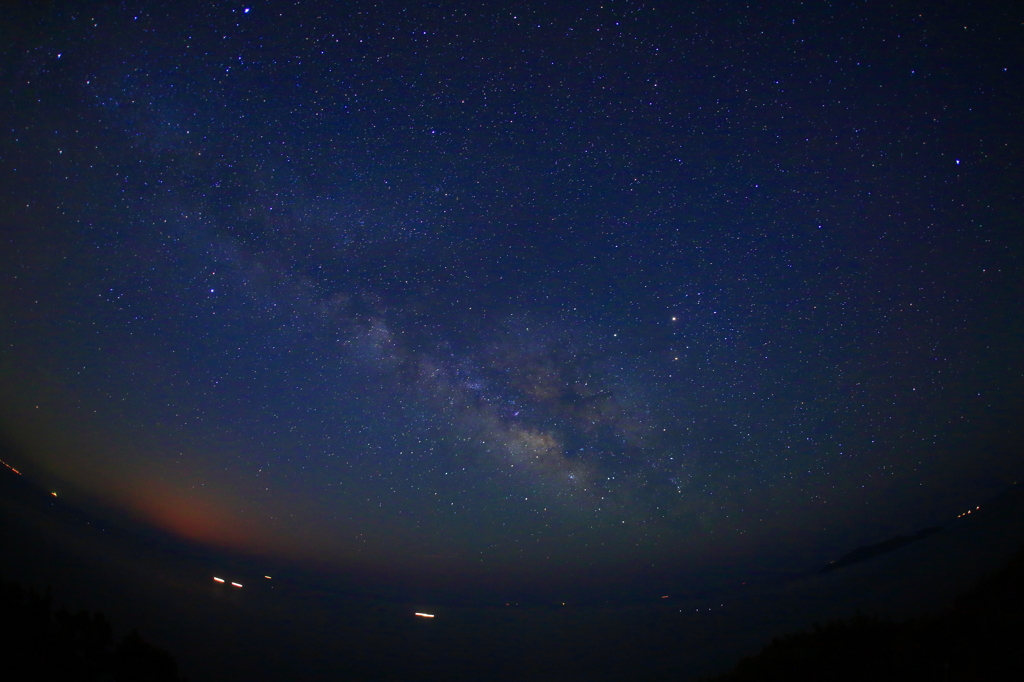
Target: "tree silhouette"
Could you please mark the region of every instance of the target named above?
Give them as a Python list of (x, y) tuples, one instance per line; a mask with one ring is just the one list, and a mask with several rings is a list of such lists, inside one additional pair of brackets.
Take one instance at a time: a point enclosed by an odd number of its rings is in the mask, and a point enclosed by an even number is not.
[(42, 595), (17, 583), (0, 580), (0, 678), (12, 682), (87, 682), (178, 682), (177, 664), (171, 655), (146, 641), (134, 629), (115, 646), (112, 627), (102, 614), (83, 611), (72, 613), (63, 608), (54, 612), (49, 591)]

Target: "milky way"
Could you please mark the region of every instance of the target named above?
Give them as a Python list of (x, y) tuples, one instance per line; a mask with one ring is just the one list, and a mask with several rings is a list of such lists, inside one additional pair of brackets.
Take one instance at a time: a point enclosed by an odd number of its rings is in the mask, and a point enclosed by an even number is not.
[(4, 68), (2, 357), (0, 390), (4, 436), (21, 454), (11, 465), (64, 491), (203, 542), (375, 570), (464, 576), (657, 570), (805, 551), (817, 557), (857, 538), (928, 523), (1013, 479), (1019, 463), (1011, 453), (1020, 405), (1019, 197), (1020, 59), (1003, 17), (778, 7), (762, 12), (697, 4), (687, 10), (638, 5), (506, 11), (451, 7), (396, 11), (368, 5), (140, 6), (87, 4), (17, 14)]

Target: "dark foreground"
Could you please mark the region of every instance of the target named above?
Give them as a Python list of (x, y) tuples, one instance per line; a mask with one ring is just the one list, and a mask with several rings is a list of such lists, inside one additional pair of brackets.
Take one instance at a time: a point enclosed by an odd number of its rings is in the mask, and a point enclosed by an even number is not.
[(0, 585), (0, 658), (3, 668), (3, 678), (9, 682), (113, 680), (117, 682), (178, 682), (177, 663), (171, 654), (151, 644), (134, 631), (124, 635), (116, 644), (111, 626), (104, 614), (81, 611), (73, 613), (64, 608), (53, 611), (51, 594), (42, 594), (13, 582), (3, 581)]
[(1024, 680), (1024, 551), (1023, 547), (1004, 568), (958, 599), (953, 607), (940, 612), (900, 622), (863, 615), (815, 626), (813, 630), (791, 634), (775, 639), (758, 655), (745, 658), (728, 674), (714, 678), (714, 682), (831, 681), (936, 680), (963, 681)]
[[(920, 679), (967, 681), (1024, 679), (1024, 547), (1004, 568), (958, 599), (950, 609), (901, 622), (861, 615), (816, 626), (810, 631), (789, 634), (772, 641), (759, 655), (744, 658), (731, 673), (713, 678), (713, 682), (905, 680)], [(52, 609), (52, 598), (11, 582), (0, 584), (0, 658), (3, 662), (6, 679), (16, 682), (35, 680), (114, 680), (118, 682), (178, 682), (177, 665), (172, 655), (156, 647), (132, 631), (115, 644), (110, 624), (102, 614)]]
[[(386, 593), (367, 585), (345, 585), (293, 565), (233, 556), (107, 525), (12, 476), (0, 481), (0, 574), (40, 593), (52, 587), (52, 603), (32, 602), (27, 591), (10, 591), (4, 618), (2, 680), (12, 679), (13, 662), (24, 659), (37, 674), (21, 679), (170, 680), (183, 676), (195, 682), (357, 681), (376, 682), (594, 682), (690, 680), (722, 673), (784, 632), (805, 632), (780, 638), (761, 655), (748, 659), (726, 680), (821, 679), (1024, 679), (1013, 644), (1021, 638), (1021, 557), (958, 602), (955, 598), (1006, 563), (1024, 538), (1024, 491), (1011, 490), (967, 518), (950, 520), (940, 531), (895, 551), (822, 574), (813, 563), (804, 574), (756, 582), (756, 575), (738, 577), (737, 583), (647, 600), (621, 594), (585, 603), (490, 603), (459, 600), (442, 595)], [(212, 581), (217, 574), (246, 584), (241, 591)], [(80, 608), (105, 613), (105, 618), (77, 614)], [(436, 619), (415, 618), (413, 611), (435, 612)], [(149, 661), (157, 668), (143, 674), (140, 661)], [(859, 611), (881, 617), (847, 618)], [(809, 631), (815, 621), (829, 624)], [(70, 672), (79, 661), (82, 674)]]

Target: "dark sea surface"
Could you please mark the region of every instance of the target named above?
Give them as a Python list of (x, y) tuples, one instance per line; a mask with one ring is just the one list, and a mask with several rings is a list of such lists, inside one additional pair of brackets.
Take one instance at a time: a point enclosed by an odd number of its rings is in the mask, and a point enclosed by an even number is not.
[[(40, 589), (52, 588), (55, 604), (105, 612), (119, 633), (137, 627), (144, 636), (173, 652), (189, 680), (312, 680), (345, 679), (404, 680), (601, 680), (690, 679), (727, 670), (741, 655), (755, 652), (774, 636), (859, 612), (902, 618), (944, 607), (959, 593), (1007, 560), (1024, 539), (1024, 493), (1016, 485), (965, 517), (950, 520), (941, 531), (891, 553), (821, 575), (810, 565), (805, 573), (765, 573), (756, 566), (740, 567), (714, 588), (704, 576), (700, 593), (642, 597), (643, 590), (627, 584), (603, 594), (575, 595), (575, 604), (527, 596), (501, 604), (506, 597), (450, 592), (411, 594), (397, 586), (281, 562), (233, 555), (193, 545), (75, 507), (4, 471), (0, 499), (0, 534), (3, 576)], [(240, 589), (213, 582), (213, 575), (245, 585)], [(416, 611), (435, 614), (433, 620), (413, 616)]]

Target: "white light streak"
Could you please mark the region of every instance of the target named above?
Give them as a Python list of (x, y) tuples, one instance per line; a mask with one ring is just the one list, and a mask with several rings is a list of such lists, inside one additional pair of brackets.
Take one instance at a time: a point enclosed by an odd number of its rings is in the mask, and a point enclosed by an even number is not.
[(417, 612), (413, 614), (416, 616), (427, 618), (433, 618), (436, 617), (432, 614)]

